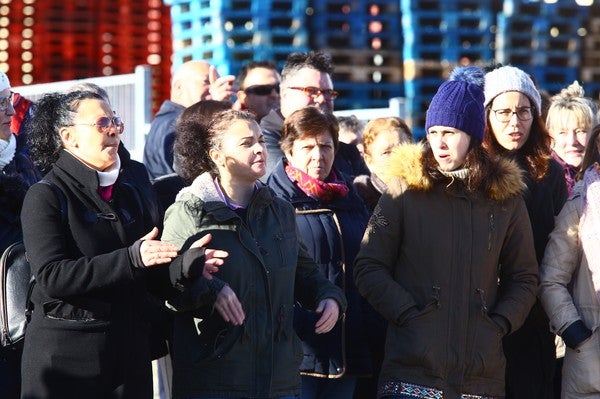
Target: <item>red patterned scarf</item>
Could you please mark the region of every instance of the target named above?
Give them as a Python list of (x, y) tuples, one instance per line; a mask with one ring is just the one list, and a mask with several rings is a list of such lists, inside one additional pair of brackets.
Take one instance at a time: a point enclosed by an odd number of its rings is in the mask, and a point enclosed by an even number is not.
[(348, 194), (349, 189), (343, 181), (339, 181), (335, 173), (332, 169), (328, 177), (323, 181), (314, 178), (302, 171), (286, 163), (285, 168), (285, 172), (292, 182), (295, 182), (300, 189), (308, 196), (317, 199), (322, 202), (328, 202), (336, 198), (343, 198)]

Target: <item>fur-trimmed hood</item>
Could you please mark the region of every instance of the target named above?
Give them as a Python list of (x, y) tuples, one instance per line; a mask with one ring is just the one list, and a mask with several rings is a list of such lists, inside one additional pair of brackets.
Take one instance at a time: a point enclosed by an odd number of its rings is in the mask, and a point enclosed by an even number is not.
[[(435, 182), (433, 178), (425, 169), (423, 159), (426, 149), (426, 145), (422, 143), (404, 143), (395, 148), (389, 159), (389, 166), (386, 172), (379, 177), (387, 184), (389, 190), (393, 195), (405, 190), (410, 189), (421, 191), (428, 191), (432, 189)], [(503, 158), (496, 158), (492, 163), (486, 178), (486, 183), (482, 188), (482, 192), (487, 198), (497, 201), (502, 201), (521, 194), (526, 186), (523, 180), (522, 170), (515, 161)]]

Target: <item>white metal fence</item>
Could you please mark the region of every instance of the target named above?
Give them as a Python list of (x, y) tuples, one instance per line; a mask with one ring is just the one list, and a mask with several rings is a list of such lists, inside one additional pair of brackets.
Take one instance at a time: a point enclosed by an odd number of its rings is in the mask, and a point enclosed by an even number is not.
[[(129, 74), (90, 78), (84, 79), (14, 87), (13, 90), (33, 101), (37, 100), (47, 93), (54, 92), (64, 92), (75, 83), (86, 82), (91, 82), (105, 89), (109, 96), (113, 109), (122, 117), (125, 124), (125, 129), (122, 138), (123, 143), (130, 152), (133, 159), (142, 161), (145, 141), (152, 117), (152, 76), (150, 66), (138, 66), (133, 74)], [(365, 121), (379, 117), (399, 116), (406, 119), (406, 114), (404, 98), (392, 98), (389, 102), (389, 108), (360, 109), (350, 110), (337, 110), (333, 112), (338, 116), (356, 115), (358, 119)]]
[(113, 109), (122, 117), (125, 124), (125, 128), (122, 138), (123, 143), (130, 152), (133, 159), (142, 160), (145, 137), (148, 131), (152, 116), (151, 68), (147, 66), (138, 66), (133, 74), (128, 74), (49, 83), (14, 87), (14, 91), (33, 101), (37, 100), (47, 93), (54, 92), (64, 92), (75, 83), (86, 82), (91, 82), (105, 89), (109, 96)]

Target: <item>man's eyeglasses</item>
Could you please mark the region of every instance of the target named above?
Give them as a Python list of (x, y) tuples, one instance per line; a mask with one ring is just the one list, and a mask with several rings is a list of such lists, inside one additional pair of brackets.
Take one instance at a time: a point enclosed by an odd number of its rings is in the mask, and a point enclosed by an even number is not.
[(124, 129), (124, 123), (120, 117), (110, 117), (104, 116), (97, 119), (96, 123), (74, 123), (71, 125), (95, 126), (99, 133), (103, 134), (108, 133), (111, 127), (115, 127), (118, 134), (122, 133)]
[(337, 98), (340, 94), (336, 91), (331, 89), (322, 89), (315, 87), (287, 87), (290, 89), (302, 91), (307, 95), (313, 97), (317, 97), (323, 95), (327, 99), (333, 99)]
[(243, 90), (247, 94), (252, 94), (262, 96), (270, 95), (274, 89), (277, 92), (279, 92), (280, 85), (278, 84), (274, 84), (272, 85), (259, 85), (251, 86)]
[(10, 92), (10, 94), (9, 95), (4, 97), (0, 97), (0, 111), (5, 112), (9, 109), (13, 102), (14, 92)]
[(533, 107), (520, 107), (514, 111), (511, 109), (502, 109), (492, 110), (494, 113), (497, 120), (502, 123), (507, 123), (511, 120), (513, 115), (516, 114), (519, 121), (525, 121), (529, 120), (533, 118)]

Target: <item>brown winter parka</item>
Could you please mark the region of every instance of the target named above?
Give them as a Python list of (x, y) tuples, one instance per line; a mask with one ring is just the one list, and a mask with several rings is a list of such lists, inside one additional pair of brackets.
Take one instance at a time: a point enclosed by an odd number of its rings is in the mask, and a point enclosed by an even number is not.
[(504, 396), (504, 359), (501, 338), (521, 326), (535, 300), (538, 279), (537, 264), (528, 214), (521, 195), (524, 186), (518, 165), (508, 160), (495, 160), (489, 170), (487, 184), (475, 193), (467, 191), (463, 180), (456, 178), (435, 179), (423, 166), (423, 155), (426, 150), (424, 144), (407, 144), (399, 147), (392, 156), (387, 180), (388, 192), (383, 194), (371, 218), (355, 263), (355, 280), (360, 292), (389, 322), (385, 350), (385, 358), (380, 376), (380, 389), (397, 388), (403, 383), (430, 387), (443, 392), (444, 398), (458, 398), (463, 394)]

